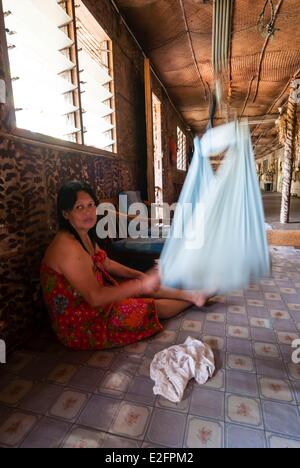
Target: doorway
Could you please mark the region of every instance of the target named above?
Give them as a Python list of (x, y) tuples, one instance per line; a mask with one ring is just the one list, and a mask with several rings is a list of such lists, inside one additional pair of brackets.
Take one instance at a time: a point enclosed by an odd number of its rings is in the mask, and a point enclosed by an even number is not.
[(152, 100), (153, 122), (153, 133), (154, 155), (154, 173), (155, 193), (156, 215), (156, 219), (163, 219), (163, 164), (162, 141), (162, 127), (161, 102), (153, 92), (152, 94)]

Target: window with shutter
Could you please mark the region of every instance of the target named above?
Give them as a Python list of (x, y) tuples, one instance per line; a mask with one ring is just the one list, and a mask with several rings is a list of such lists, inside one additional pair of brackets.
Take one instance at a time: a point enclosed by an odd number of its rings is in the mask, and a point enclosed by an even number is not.
[(114, 112), (112, 46), (110, 39), (81, 0), (63, 0), (3, 0), (4, 14), (17, 127), (50, 136), (111, 151), (116, 151), (116, 137)]

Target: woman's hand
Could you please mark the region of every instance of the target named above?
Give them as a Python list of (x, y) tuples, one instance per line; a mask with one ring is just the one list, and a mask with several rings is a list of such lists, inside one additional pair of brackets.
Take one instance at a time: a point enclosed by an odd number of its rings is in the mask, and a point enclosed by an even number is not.
[(143, 278), (138, 279), (141, 281), (142, 287), (142, 291), (143, 295), (148, 295), (153, 293), (159, 290), (160, 286), (160, 276), (158, 271), (154, 270), (150, 270), (148, 274), (143, 274)]
[(154, 273), (154, 272), (159, 273), (159, 264), (157, 260), (156, 262), (152, 268), (146, 273), (141, 272), (136, 270), (136, 274), (135, 278), (141, 280), (145, 279), (149, 274)]

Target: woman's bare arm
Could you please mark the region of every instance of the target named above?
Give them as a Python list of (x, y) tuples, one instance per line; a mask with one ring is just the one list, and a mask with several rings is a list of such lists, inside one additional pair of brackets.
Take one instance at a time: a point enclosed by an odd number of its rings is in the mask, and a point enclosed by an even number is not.
[(69, 242), (67, 247), (62, 248), (61, 260), (59, 266), (61, 272), (75, 289), (79, 291), (88, 303), (93, 307), (104, 307), (109, 304), (131, 297), (135, 297), (150, 294), (159, 288), (159, 277), (157, 273), (150, 275), (145, 275), (145, 279), (128, 281), (118, 286), (100, 286), (96, 278), (93, 270), (94, 266), (92, 260), (76, 241)]

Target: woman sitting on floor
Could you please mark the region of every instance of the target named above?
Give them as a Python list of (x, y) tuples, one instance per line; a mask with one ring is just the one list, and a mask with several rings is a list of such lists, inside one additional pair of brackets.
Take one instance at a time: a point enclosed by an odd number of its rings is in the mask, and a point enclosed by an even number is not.
[[(109, 259), (104, 251), (98, 247), (94, 231), (97, 220), (96, 208), (97, 200), (90, 186), (82, 182), (70, 182), (65, 184), (59, 192), (57, 205), (58, 211), (59, 230), (46, 252), (41, 267), (41, 281), (45, 303), (49, 310), (54, 329), (60, 341), (68, 347), (76, 349), (102, 349), (131, 344), (148, 337), (162, 330), (159, 319), (167, 319), (175, 316), (192, 305), (202, 306), (206, 299), (203, 294), (183, 291), (159, 289), (160, 282), (158, 272), (154, 271), (148, 274), (131, 269)], [(128, 280), (119, 284), (116, 277)]]

